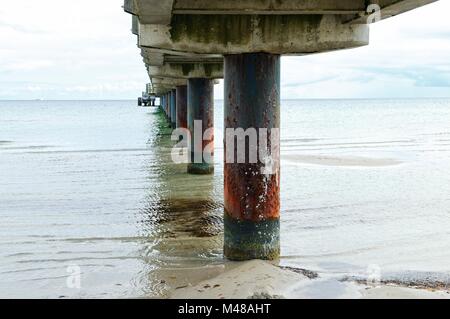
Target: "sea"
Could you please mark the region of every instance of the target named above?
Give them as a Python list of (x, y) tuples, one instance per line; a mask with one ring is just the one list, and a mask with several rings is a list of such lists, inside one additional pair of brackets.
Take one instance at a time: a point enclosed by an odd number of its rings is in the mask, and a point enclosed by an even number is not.
[[(223, 235), (223, 101), (215, 100), (215, 173), (209, 176), (187, 175), (186, 164), (176, 164), (170, 159), (174, 143), (167, 121), (157, 107), (138, 107), (135, 100), (118, 101), (0, 101), (0, 298), (164, 298), (175, 288), (171, 282), (189, 284), (191, 273), (207, 274), (229, 263), (222, 255)], [(369, 275), (375, 270), (383, 276), (401, 282), (421, 281), (433, 286), (446, 281), (450, 273), (450, 99), (395, 99), (355, 100), (282, 100), (281, 106), (281, 258), (277, 263), (342, 278)]]

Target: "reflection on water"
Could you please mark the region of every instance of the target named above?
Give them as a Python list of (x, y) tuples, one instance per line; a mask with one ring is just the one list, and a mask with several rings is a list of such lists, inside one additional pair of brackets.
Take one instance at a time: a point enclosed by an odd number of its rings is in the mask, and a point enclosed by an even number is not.
[(209, 200), (181, 199), (173, 199), (169, 200), (163, 200), (156, 203), (152, 202), (151, 205), (156, 207), (143, 209), (142, 214), (145, 218), (142, 222), (144, 228), (151, 228), (153, 232), (160, 228), (157, 236), (165, 238), (176, 238), (184, 235), (195, 237), (212, 237), (218, 235), (222, 228), (221, 226), (223, 221), (222, 214), (222, 206)]
[(215, 176), (211, 175), (201, 176), (194, 176), (186, 174), (186, 165), (172, 163), (170, 153), (174, 143), (169, 139), (170, 133), (162, 114), (155, 114), (158, 120), (154, 129), (159, 139), (152, 141), (149, 145), (153, 150), (154, 155), (157, 161), (152, 163), (152, 169), (150, 169), (149, 179), (152, 179), (152, 186), (147, 194), (142, 208), (140, 212), (140, 229), (145, 231), (145, 235), (154, 240), (186, 238), (213, 237), (220, 234), (222, 227), (222, 209), (223, 205), (215, 196)]
[(152, 149), (153, 159), (148, 165), (148, 177), (152, 185), (148, 190), (139, 213), (138, 221), (139, 231), (146, 240), (139, 251), (140, 257), (148, 263), (135, 279), (143, 289), (145, 296), (150, 297), (158, 297), (167, 296), (170, 290), (189, 285), (215, 273), (210, 266), (215, 263), (219, 264), (223, 263), (221, 254), (223, 243), (222, 235), (223, 205), (216, 195), (220, 190), (217, 176), (211, 175), (194, 176), (186, 174), (187, 166), (174, 164), (171, 160), (172, 146), (176, 143), (170, 140), (171, 130), (162, 114), (155, 111), (154, 116), (155, 121), (152, 130), (153, 139), (148, 142), (148, 147)]
[[(222, 258), (223, 169), (222, 165), (223, 147), (216, 143), (215, 175), (186, 175), (186, 165), (176, 165), (169, 159), (172, 146), (168, 125), (162, 115), (149, 108), (138, 108), (130, 101), (56, 102), (0, 102), (0, 297), (166, 297), (171, 290), (192, 284), (221, 272), (231, 265)], [(357, 278), (364, 277), (369, 266), (376, 264), (389, 282), (441, 282), (449, 272), (450, 252), (450, 160), (450, 100), (379, 101), (284, 101), (282, 108), (281, 240), (283, 265)], [(70, 265), (78, 265), (82, 272), (80, 289), (69, 288), (66, 283)], [(215, 124), (217, 141), (222, 139), (222, 103), (217, 101)]]

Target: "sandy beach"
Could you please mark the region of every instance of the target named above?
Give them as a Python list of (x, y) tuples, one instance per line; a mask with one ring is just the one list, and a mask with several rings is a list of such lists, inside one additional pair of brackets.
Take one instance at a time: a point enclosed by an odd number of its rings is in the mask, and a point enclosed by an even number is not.
[(404, 298), (411, 299), (420, 298), (431, 299), (450, 298), (450, 292), (443, 289), (428, 289), (390, 284), (359, 283), (330, 275), (324, 275), (308, 270), (277, 266), (268, 262), (256, 260), (246, 262), (232, 263), (214, 271), (201, 271), (202, 275), (209, 278), (198, 281), (200, 277), (189, 271), (189, 283), (183, 282), (181, 287), (172, 287), (169, 298), (180, 299), (276, 299), (292, 298), (296, 299), (327, 298), (340, 299), (345, 298), (368, 299), (391, 299)]

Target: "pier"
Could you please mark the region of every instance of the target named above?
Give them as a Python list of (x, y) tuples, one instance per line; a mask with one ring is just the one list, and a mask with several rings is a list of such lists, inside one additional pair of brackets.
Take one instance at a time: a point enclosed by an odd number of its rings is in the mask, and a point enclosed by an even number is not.
[[(187, 128), (191, 133), (190, 161), (186, 173), (195, 174), (213, 174), (213, 167), (193, 145), (197, 143), (194, 131), (196, 121), (202, 121), (201, 135), (213, 128), (214, 100), (213, 87), (216, 79), (224, 79), (224, 130), (232, 132), (245, 131), (249, 146), (261, 157), (256, 163), (249, 154), (235, 156), (239, 148), (239, 137), (236, 143), (225, 143), (225, 152), (232, 154), (232, 162), (224, 155), (224, 256), (231, 260), (266, 259), (277, 259), (280, 254), (280, 165), (279, 161), (280, 95), (280, 56), (285, 55), (302, 55), (361, 47), (369, 44), (370, 24), (383, 20), (436, 1), (432, 0), (339, 0), (320, 0), (314, 1), (294, 0), (124, 0), (124, 10), (132, 15), (132, 31), (137, 37), (137, 41), (150, 81), (147, 93), (159, 97), (160, 107), (172, 128)], [(202, 140), (202, 150), (213, 143), (213, 136), (208, 140)], [(256, 143), (251, 143), (253, 128), (258, 139)], [(268, 144), (261, 143), (262, 135), (269, 138)]]

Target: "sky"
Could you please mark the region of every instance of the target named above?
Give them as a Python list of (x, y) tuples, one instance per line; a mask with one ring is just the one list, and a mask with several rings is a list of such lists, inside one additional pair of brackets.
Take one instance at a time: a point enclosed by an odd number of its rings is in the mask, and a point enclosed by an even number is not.
[[(12, 1), (0, 0), (0, 99), (135, 99), (141, 92), (149, 80), (136, 43), (136, 36), (131, 34), (131, 16), (122, 10), (123, 0), (16, 0)], [(281, 81), (281, 98), (286, 99), (346, 98), (395, 98), (450, 97), (450, 0), (442, 0), (402, 15), (371, 25), (370, 45), (362, 48), (304, 56), (282, 58)], [(223, 95), (223, 81), (215, 87), (215, 97), (220, 100)]]

